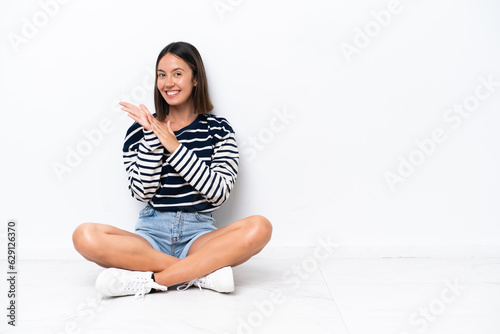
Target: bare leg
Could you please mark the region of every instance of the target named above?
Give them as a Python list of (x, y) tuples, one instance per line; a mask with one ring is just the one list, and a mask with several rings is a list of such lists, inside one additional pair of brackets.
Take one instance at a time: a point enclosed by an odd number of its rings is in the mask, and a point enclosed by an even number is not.
[(191, 247), (187, 257), (182, 260), (155, 250), (145, 239), (133, 233), (108, 225), (93, 223), (86, 223), (78, 226), (73, 235), (73, 240), (75, 248), (84, 258), (106, 268), (112, 267), (137, 271), (154, 271), (156, 282), (162, 285), (170, 286), (186, 282), (206, 275), (222, 267), (239, 265), (261, 251), (271, 238), (272, 228), (271, 223), (265, 218), (261, 216), (251, 216), (206, 234), (196, 240)]
[(187, 257), (175, 263), (171, 263), (166, 269), (155, 273), (155, 279), (157, 283), (167, 286), (171, 286), (192, 280), (206, 275), (220, 268), (227, 266), (236, 266), (246, 261), (262, 250), (264, 246), (268, 243), (271, 237), (272, 229), (271, 223), (265, 218), (261, 216), (252, 216), (233, 223), (229, 225), (206, 234), (196, 240), (191, 247)]
[(86, 259), (106, 268), (111, 267), (139, 271), (151, 271), (156, 272), (161, 271), (180, 260), (174, 257), (155, 250), (145, 239), (133, 233), (108, 225), (93, 223), (86, 223), (77, 227), (73, 235), (73, 242), (76, 250)]

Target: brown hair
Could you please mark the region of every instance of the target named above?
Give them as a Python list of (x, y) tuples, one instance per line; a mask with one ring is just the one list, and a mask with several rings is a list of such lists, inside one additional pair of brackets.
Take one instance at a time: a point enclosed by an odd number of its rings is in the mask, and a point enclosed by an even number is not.
[(156, 84), (158, 79), (158, 65), (161, 59), (168, 53), (170, 53), (180, 58), (188, 64), (193, 73), (193, 79), (196, 79), (197, 84), (193, 89), (193, 97), (195, 113), (203, 114), (210, 112), (213, 108), (208, 92), (208, 85), (205, 70), (201, 56), (196, 48), (191, 44), (184, 42), (173, 42), (166, 46), (160, 53), (157, 60), (156, 65), (155, 84), (156, 88), (154, 94), (154, 100), (157, 117), (162, 122), (169, 113), (169, 105), (162, 96)]

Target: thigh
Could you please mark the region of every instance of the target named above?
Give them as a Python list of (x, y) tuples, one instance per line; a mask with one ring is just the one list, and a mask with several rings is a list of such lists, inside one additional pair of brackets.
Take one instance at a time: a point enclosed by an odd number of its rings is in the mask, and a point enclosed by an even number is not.
[(133, 238), (133, 240), (142, 244), (152, 247), (148, 241), (142, 237), (136, 234), (116, 227), (111, 225), (96, 223), (84, 223), (77, 227), (73, 235), (75, 246), (79, 246), (83, 244), (91, 244), (100, 243), (101, 239), (105, 238), (109, 236), (117, 236)]
[(136, 238), (143, 240), (145, 239), (142, 237), (132, 232), (118, 228), (114, 226), (105, 224), (95, 223), (86, 223), (91, 225), (90, 229), (93, 229), (95, 233), (102, 233), (114, 235), (126, 236)]
[(118, 235), (132, 237), (144, 240), (142, 237), (132, 232), (115, 227), (115, 226), (103, 224), (99, 224), (100, 226), (101, 231), (104, 233)]
[(129, 270), (150, 271), (160, 271), (178, 260), (155, 249), (145, 238), (131, 232), (109, 225), (93, 223), (87, 223), (82, 225), (75, 231), (74, 240), (75, 248), (83, 257), (103, 267), (109, 267), (120, 268)]
[(246, 219), (239, 220), (228, 225), (217, 229), (203, 235), (196, 240), (191, 246), (189, 250), (188, 255), (192, 254), (202, 248), (206, 243), (212, 239), (225, 234), (236, 230), (243, 229), (248, 225), (248, 218), (244, 218)]
[(223, 238), (227, 235), (232, 241), (244, 246), (251, 252), (258, 253), (268, 243), (271, 238), (272, 232), (272, 226), (269, 220), (263, 216), (255, 215), (237, 221), (229, 225), (203, 235), (194, 242), (189, 250), (188, 255), (198, 251), (199, 250), (214, 238)]

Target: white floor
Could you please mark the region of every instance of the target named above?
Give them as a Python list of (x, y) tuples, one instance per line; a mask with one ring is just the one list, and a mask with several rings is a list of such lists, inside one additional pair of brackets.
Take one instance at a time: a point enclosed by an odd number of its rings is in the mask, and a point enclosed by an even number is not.
[[(236, 291), (230, 294), (221, 294), (207, 290), (200, 292), (195, 286), (183, 292), (174, 290), (146, 295), (143, 301), (128, 297), (99, 300), (94, 289), (94, 281), (101, 268), (85, 261), (27, 261), (19, 263), (17, 328), (12, 333), (161, 333), (211, 333), (222, 334), (274, 333), (402, 334), (424, 333), (457, 334), (500, 334), (500, 258), (482, 259), (443, 259), (397, 258), (367, 259), (332, 258), (318, 263), (312, 256), (298, 258), (279, 259), (267, 258), (256, 258), (234, 269)], [(10, 333), (5, 315), (1, 315), (0, 333)], [(6, 290), (6, 283), (2, 282), (1, 288)], [(7, 268), (4, 260), (0, 265)]]

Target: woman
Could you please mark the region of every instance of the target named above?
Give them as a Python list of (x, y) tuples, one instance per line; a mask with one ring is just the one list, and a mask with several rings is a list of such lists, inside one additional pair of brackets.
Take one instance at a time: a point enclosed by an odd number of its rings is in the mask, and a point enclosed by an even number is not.
[(137, 106), (121, 101), (122, 108), (135, 122), (128, 130), (123, 150), (124, 161), (128, 175), (129, 185), (133, 197), (148, 204), (140, 213), (134, 234), (109, 225), (86, 223), (78, 226), (73, 235), (74, 248), (86, 259), (106, 268), (97, 278), (96, 287), (104, 296), (143, 295), (153, 289), (165, 291), (168, 287), (184, 283), (221, 292), (230, 292), (234, 290), (233, 276), (231, 268), (244, 262), (262, 250), (271, 238), (272, 227), (269, 221), (261, 216), (252, 216), (218, 229), (214, 227), (215, 221), (210, 214), (226, 201), (236, 181), (239, 157), (233, 130), (225, 118), (208, 114), (213, 108), (209, 98), (206, 75), (201, 57), (196, 48), (186, 42), (175, 42), (165, 47), (159, 55), (156, 63), (155, 116), (143, 105)]

